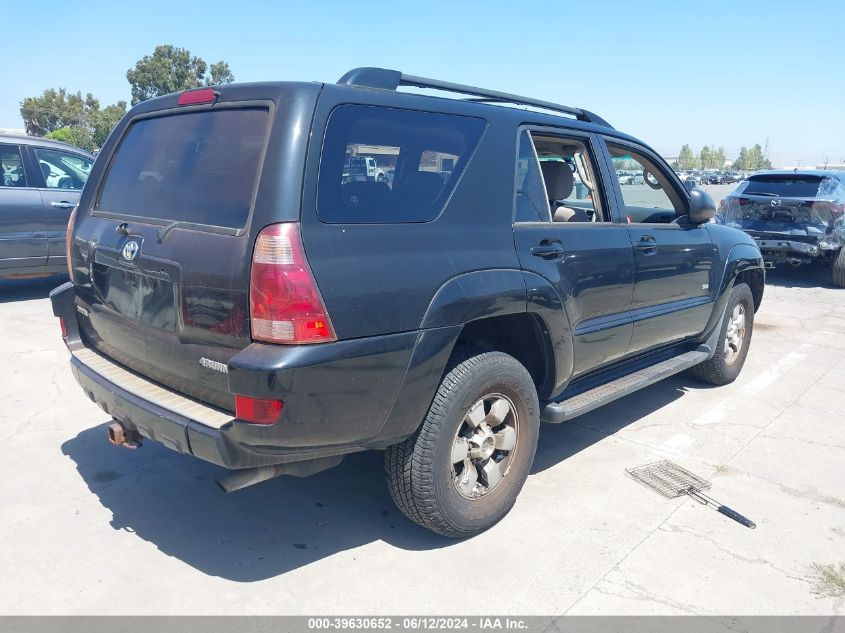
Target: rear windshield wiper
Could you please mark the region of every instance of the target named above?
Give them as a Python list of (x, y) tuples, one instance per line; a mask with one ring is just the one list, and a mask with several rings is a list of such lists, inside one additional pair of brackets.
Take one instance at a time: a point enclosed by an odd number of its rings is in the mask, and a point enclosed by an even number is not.
[(190, 225), (191, 223), (184, 222), (180, 221), (175, 221), (160, 228), (157, 235), (158, 243), (162, 243), (165, 238), (169, 233), (172, 229), (182, 226)]
[(161, 227), (158, 231), (157, 235), (158, 243), (162, 243), (167, 236), (173, 229), (178, 228), (197, 230), (216, 234), (238, 236), (243, 235), (246, 229), (238, 229), (202, 224), (186, 221), (174, 221)]

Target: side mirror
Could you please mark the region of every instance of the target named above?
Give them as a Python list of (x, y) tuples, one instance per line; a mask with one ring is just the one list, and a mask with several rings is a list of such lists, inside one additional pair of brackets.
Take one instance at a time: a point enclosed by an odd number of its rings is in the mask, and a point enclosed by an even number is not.
[(716, 212), (716, 205), (712, 197), (706, 192), (697, 188), (693, 188), (690, 192), (689, 215), (689, 219), (692, 224), (702, 224), (707, 222), (715, 216)]

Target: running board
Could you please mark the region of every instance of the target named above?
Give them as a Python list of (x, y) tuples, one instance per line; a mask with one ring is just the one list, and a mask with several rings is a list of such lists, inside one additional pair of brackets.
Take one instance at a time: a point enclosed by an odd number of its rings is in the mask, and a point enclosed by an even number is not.
[(548, 423), (562, 423), (636, 391), (705, 361), (712, 355), (707, 346), (701, 346), (698, 350), (687, 352), (647, 367), (564, 400), (547, 404), (541, 413), (541, 421)]

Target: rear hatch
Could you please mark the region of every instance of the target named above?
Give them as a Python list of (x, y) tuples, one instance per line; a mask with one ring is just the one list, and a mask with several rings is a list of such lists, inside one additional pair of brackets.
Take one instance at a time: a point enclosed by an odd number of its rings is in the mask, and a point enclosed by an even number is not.
[(838, 234), (842, 229), (843, 208), (844, 204), (842, 185), (838, 179), (816, 174), (788, 174), (761, 174), (750, 177), (723, 201), (722, 217), (725, 224), (741, 229), (756, 237), (788, 238), (793, 240), (815, 243), (828, 237), (838, 240)]
[[(86, 344), (152, 380), (222, 408), (233, 410), (235, 397), (228, 392), (226, 365), (233, 355), (251, 343), (249, 321), (249, 274), (255, 234), (267, 223), (298, 219), (302, 172), (307, 134), (293, 134), (290, 130), (308, 129), (319, 84), (268, 84), (265, 90), (258, 85), (222, 87), (207, 103), (196, 104), (203, 96), (182, 100), (195, 102), (183, 108), (174, 95), (137, 107), (115, 132), (104, 150), (110, 153), (81, 200), (70, 250), (77, 295), (80, 329)], [(297, 185), (281, 188), (286, 177)]]

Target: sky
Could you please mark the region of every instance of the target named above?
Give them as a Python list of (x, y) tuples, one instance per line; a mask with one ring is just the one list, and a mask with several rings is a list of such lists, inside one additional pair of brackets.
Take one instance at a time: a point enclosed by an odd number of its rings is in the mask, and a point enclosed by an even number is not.
[(357, 66), (381, 66), (409, 73), (530, 96), (594, 111), (617, 128), (642, 139), (665, 156), (676, 156), (685, 142), (697, 152), (703, 145), (723, 146), (729, 159), (737, 156), (740, 146), (766, 145), (774, 166), (845, 163), (845, 0), (623, 1), (520, 0), (516, 2), (462, 0), (284, 2), (157, 0), (127, 3), (78, 0), (70, 11), (60, 11), (46, 22), (31, 15), (30, 3), (0, 0), (0, 21), (5, 52), (0, 97), (0, 128), (22, 128), (20, 101), (52, 87), (94, 94), (103, 106), (131, 96), (125, 72), (160, 43), (186, 48), (209, 63), (226, 60), (237, 81), (286, 80), (335, 81), (346, 71)]

